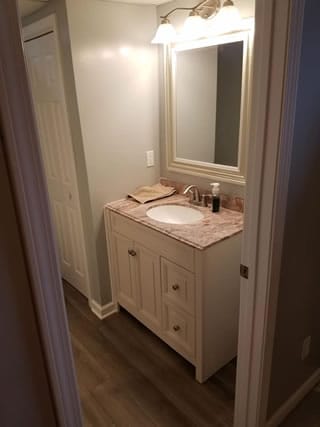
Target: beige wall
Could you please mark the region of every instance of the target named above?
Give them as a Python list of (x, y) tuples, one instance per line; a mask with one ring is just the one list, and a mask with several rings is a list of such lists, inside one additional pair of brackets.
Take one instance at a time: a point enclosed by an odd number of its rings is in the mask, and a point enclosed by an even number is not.
[(31, 288), (25, 263), (23, 249), (7, 171), (0, 140), (0, 193), (4, 202), (0, 211), (0, 283), (1, 287), (0, 310), (0, 338), (1, 342), (0, 361), (0, 425), (13, 427), (28, 426), (41, 426), (52, 427), (57, 425), (41, 342), (31, 294)]
[[(293, 148), (286, 217), (279, 296), (269, 398), (268, 413), (270, 417), (320, 366), (320, 324), (319, 320), (320, 300), (320, 277), (319, 272), (320, 250), (320, 228), (319, 224), (320, 212), (319, 187), (320, 181), (320, 102), (320, 69), (319, 40), (320, 36), (319, 17), (320, 8), (318, 0), (306, 0), (303, 41)], [(307, 336), (311, 336), (311, 352), (309, 358), (301, 361), (302, 342)]]
[[(160, 138), (161, 160), (161, 168), (160, 172), (161, 176), (181, 182), (197, 184), (203, 188), (210, 190), (209, 182), (212, 182), (212, 179), (199, 178), (185, 174), (182, 174), (169, 171), (166, 166), (165, 149), (165, 123), (164, 119), (165, 115), (164, 104), (164, 85), (163, 66), (162, 49), (160, 45), (159, 49), (160, 61)], [(195, 2), (192, 0), (174, 0), (157, 7), (158, 23), (161, 15), (164, 15), (172, 9), (176, 7), (185, 7), (194, 6)], [(254, 16), (254, 10), (255, 0), (238, 0), (234, 2), (238, 8), (243, 18)], [(184, 21), (187, 15), (187, 11), (178, 11), (170, 17), (170, 21), (178, 31), (181, 30)], [(243, 186), (221, 183), (221, 189), (222, 191), (230, 194), (244, 196), (244, 188)]]
[[(96, 0), (67, 0), (67, 8), (74, 69), (90, 194), (90, 201), (92, 208), (94, 229), (93, 233), (96, 245), (101, 285), (109, 292), (106, 296), (110, 301), (109, 275), (107, 269), (107, 258), (103, 217), (103, 207), (105, 203), (123, 197), (137, 186), (154, 183), (159, 180), (158, 68), (157, 49), (149, 43), (156, 26), (156, 6), (140, 6)], [(147, 169), (145, 151), (154, 149), (156, 166)]]

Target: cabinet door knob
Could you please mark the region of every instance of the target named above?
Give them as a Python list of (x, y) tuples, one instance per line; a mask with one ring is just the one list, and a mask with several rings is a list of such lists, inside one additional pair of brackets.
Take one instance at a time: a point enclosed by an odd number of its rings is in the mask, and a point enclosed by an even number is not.
[(134, 250), (130, 249), (129, 248), (128, 253), (130, 256), (136, 256), (136, 252)]
[(172, 284), (172, 289), (175, 291), (179, 290), (179, 285), (178, 284), (174, 284), (173, 286)]
[(181, 329), (179, 325), (174, 325), (173, 328), (174, 331), (177, 332)]

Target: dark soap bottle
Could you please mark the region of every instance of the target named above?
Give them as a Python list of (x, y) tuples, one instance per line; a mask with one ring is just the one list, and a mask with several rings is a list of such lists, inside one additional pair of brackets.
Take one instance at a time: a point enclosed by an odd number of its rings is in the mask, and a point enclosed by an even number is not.
[(219, 212), (220, 208), (220, 184), (218, 183), (214, 183), (210, 184), (212, 187), (212, 212)]

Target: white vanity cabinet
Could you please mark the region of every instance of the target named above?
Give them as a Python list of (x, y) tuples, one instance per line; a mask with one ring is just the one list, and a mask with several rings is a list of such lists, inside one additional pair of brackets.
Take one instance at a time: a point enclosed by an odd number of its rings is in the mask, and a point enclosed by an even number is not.
[(106, 207), (105, 212), (110, 272), (114, 302), (122, 306), (196, 367), (196, 380), (203, 382), (237, 355), (237, 347), (240, 279), (239, 275), (241, 232), (221, 241), (203, 250), (188, 245), (111, 210)]

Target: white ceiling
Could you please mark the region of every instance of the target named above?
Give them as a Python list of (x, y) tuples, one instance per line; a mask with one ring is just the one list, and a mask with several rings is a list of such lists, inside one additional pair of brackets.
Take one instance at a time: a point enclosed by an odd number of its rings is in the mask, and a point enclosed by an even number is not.
[[(26, 16), (30, 14), (31, 14), (45, 5), (45, 3), (51, 0), (18, 0), (20, 13), (21, 16)], [(111, 0), (113, 1), (123, 3), (141, 4), (158, 5), (166, 3), (171, 0)]]
[[(145, 4), (146, 5), (160, 5), (168, 2), (171, 0), (113, 0), (111, 1), (123, 3), (127, 3), (141, 5)], [(196, 1), (195, 3), (197, 3)]]
[(26, 16), (33, 13), (34, 12), (42, 7), (46, 4), (48, 0), (18, 0), (20, 15), (22, 16)]

